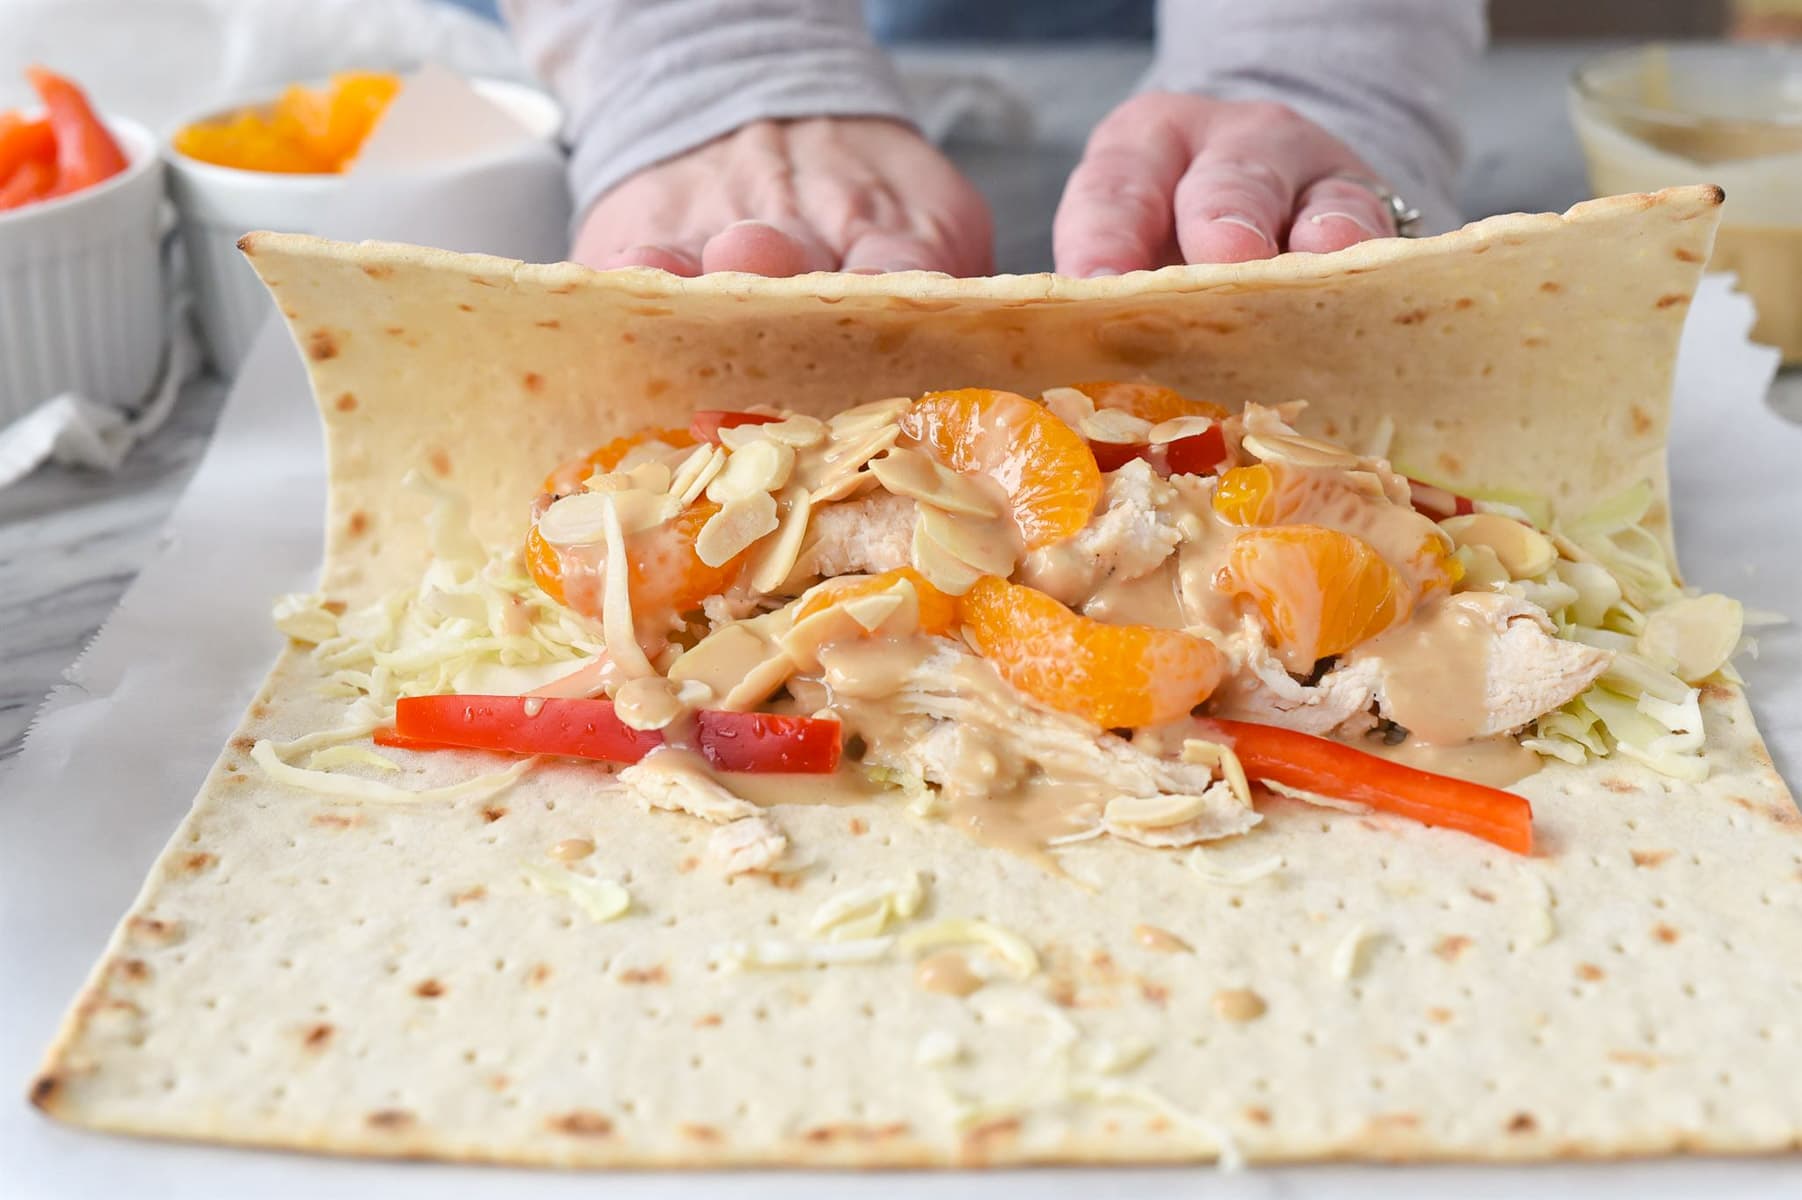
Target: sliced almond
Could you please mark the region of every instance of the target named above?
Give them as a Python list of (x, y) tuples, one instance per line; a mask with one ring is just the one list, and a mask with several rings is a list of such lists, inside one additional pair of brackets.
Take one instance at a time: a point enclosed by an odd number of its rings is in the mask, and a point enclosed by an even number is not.
[(795, 414), (782, 421), (758, 426), (763, 437), (798, 450), (812, 447), (826, 440), (829, 432), (826, 423), (817, 418), (802, 414)]
[(1640, 652), (1672, 670), (1685, 683), (1696, 685), (1725, 665), (1739, 645), (1744, 627), (1744, 611), (1740, 602), (1719, 593), (1680, 598), (1648, 615), (1639, 640)]
[(1348, 451), (1330, 443), (1294, 434), (1247, 434), (1240, 442), (1245, 452), (1265, 462), (1276, 462), (1302, 467), (1331, 468), (1354, 468), (1360, 466), (1360, 460)]
[(726, 452), (718, 447), (708, 445), (697, 447), (678, 469), (671, 482), (670, 491), (684, 508), (700, 497), (706, 489), (724, 468), (727, 458)]
[(921, 503), (949, 512), (984, 518), (998, 517), (1003, 510), (999, 501), (989, 496), (975, 479), (944, 468), (923, 452), (895, 447), (870, 462), (869, 469), (881, 485), (891, 493), (910, 497)]
[(841, 501), (873, 489), (877, 486), (874, 476), (866, 469), (842, 475), (833, 482), (815, 488), (809, 496), (815, 506)]
[(1085, 393), (1071, 387), (1058, 387), (1045, 390), (1041, 398), (1047, 409), (1060, 420), (1074, 428), (1079, 427), (1082, 421), (1096, 413), (1094, 402)]
[(1011, 574), (1018, 557), (1017, 537), (1010, 522), (1002, 520), (983, 520), (959, 516), (922, 505), (919, 510), (919, 527), (925, 530), (926, 535), (961, 560), (982, 573), (1005, 577)]
[(1076, 426), (1088, 439), (1113, 444), (1141, 444), (1147, 441), (1152, 427), (1150, 422), (1119, 409), (1099, 409), (1083, 419)]
[(827, 422), (833, 436), (861, 435), (876, 427), (892, 424), (912, 406), (912, 400), (908, 397), (894, 397), (858, 405), (835, 414)]
[(818, 474), (810, 482), (812, 500), (817, 504), (844, 498), (874, 482), (866, 475), (860, 478), (859, 473), (874, 458), (894, 445), (900, 432), (897, 426), (891, 424), (876, 428), (854, 440), (841, 445), (833, 445), (813, 465)]
[(775, 529), (778, 524), (776, 502), (766, 491), (757, 491), (728, 501), (702, 527), (695, 541), (695, 554), (706, 566), (721, 567)]
[(610, 503), (618, 514), (623, 534), (627, 535), (653, 528), (674, 516), (678, 510), (673, 498), (665, 494), (631, 490), (619, 492), (585, 492), (565, 496), (551, 505), (540, 518), (537, 526), (540, 538), (555, 546), (591, 545), (600, 543), (605, 537), (605, 510)]
[(754, 591), (766, 594), (776, 593), (793, 570), (799, 557), (807, 531), (812, 509), (811, 497), (807, 491), (796, 485), (786, 488), (779, 502), (780, 522), (776, 536), (767, 540), (759, 550), (750, 570), (750, 586)]
[(634, 485), (628, 473), (616, 471), (590, 475), (584, 482), (583, 489), (591, 493), (615, 493), (629, 489)]
[(737, 623), (720, 627), (687, 651), (670, 669), (669, 678), (680, 685), (678, 698), (684, 694), (680, 689), (695, 685), (707, 688), (710, 705), (739, 711), (757, 706), (774, 694), (794, 672), (794, 664), (780, 646), (760, 635), (747, 623)]
[[(835, 603), (797, 622), (778, 642), (798, 671), (817, 672), (821, 670), (820, 651), (833, 643), (861, 640), (880, 628), (904, 606), (907, 597), (885, 591), (876, 595), (859, 597), (840, 603)], [(914, 609), (914, 622), (917, 627), (917, 603)]]
[(778, 442), (763, 440), (752, 442), (730, 454), (724, 467), (706, 489), (707, 497), (717, 503), (724, 504), (759, 493), (770, 493), (778, 490), (786, 484), (793, 470), (796, 456), (793, 448)]
[(912, 565), (934, 586), (950, 595), (961, 595), (968, 591), (984, 574), (949, 551), (926, 532), (925, 514), (931, 510), (922, 508), (914, 530), (911, 549)]
[(1445, 519), (1439, 523), (1440, 529), (1450, 536), (1458, 547), (1483, 546), (1490, 549), (1511, 578), (1518, 580), (1537, 578), (1551, 568), (1558, 559), (1557, 549), (1547, 537), (1522, 522), (1495, 513), (1474, 513)]
[(651, 461), (634, 467), (626, 473), (633, 489), (654, 493), (663, 493), (669, 491), (673, 477), (673, 471), (664, 461)]
[(1213, 419), (1199, 416), (1179, 416), (1153, 425), (1148, 432), (1146, 440), (1153, 445), (1160, 445), (1204, 433), (1217, 424)]
[(1104, 819), (1108, 825), (1123, 825), (1149, 829), (1166, 828), (1193, 820), (1208, 810), (1209, 802), (1200, 795), (1160, 794), (1151, 796), (1118, 796), (1108, 802), (1104, 811)]

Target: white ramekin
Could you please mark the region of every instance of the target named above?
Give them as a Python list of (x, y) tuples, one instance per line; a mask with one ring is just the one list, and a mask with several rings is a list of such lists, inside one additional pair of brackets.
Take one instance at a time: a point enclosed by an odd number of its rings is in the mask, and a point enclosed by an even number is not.
[[(471, 86), (530, 130), (534, 141), (491, 154), (457, 158), (367, 180), (356, 174), (287, 174), (244, 170), (200, 162), (167, 147), (172, 195), (178, 208), (202, 332), (214, 365), (223, 373), (234, 373), (273, 306), (260, 282), (235, 247), (240, 236), (254, 230), (309, 233), (345, 240), (379, 239), (420, 243), (534, 261), (555, 261), (565, 254), (570, 205), (562, 158), (555, 142), (562, 114), (547, 95), (526, 86), (498, 80), (473, 80)], [(195, 121), (213, 120), (240, 109), (274, 101), (265, 96), (195, 117)]]
[(56, 395), (69, 392), (124, 407), (138, 403), (150, 390), (159, 370), (168, 324), (159, 245), (159, 207), (162, 200), (162, 167), (155, 138), (143, 126), (109, 116), (105, 121), (129, 159), (128, 167), (116, 176), (68, 196), (0, 213), (0, 426)]

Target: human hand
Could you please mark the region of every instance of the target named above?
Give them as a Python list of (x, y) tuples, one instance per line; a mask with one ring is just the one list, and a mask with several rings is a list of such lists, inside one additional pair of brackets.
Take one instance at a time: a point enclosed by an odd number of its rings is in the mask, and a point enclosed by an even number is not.
[(1374, 179), (1376, 174), (1340, 141), (1284, 105), (1270, 103), (1222, 101), (1194, 95), (1151, 92), (1126, 100), (1097, 126), (1067, 184), (1054, 222), (1054, 251), (1058, 272), (1078, 277), (1156, 268), (1177, 263), (1236, 262), (1268, 257), (1283, 251), (1327, 252), (1396, 232), (1387, 202), (1350, 176)]
[(962, 275), (987, 274), (992, 268), (992, 226), (984, 199), (944, 156), (910, 127), (888, 119), (827, 117), (788, 121), (760, 121), (642, 171), (607, 192), (582, 219), (572, 257), (595, 267), (650, 266), (686, 276), (718, 271), (740, 271), (779, 277), (814, 271), (876, 272), (919, 269)]

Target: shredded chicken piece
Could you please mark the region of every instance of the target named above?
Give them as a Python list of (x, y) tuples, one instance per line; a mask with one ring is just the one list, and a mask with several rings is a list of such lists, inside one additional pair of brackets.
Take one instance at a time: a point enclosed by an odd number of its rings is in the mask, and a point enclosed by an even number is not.
[[(1609, 667), (1612, 657), (1608, 651), (1556, 637), (1554, 624), (1542, 608), (1511, 595), (1493, 592), (1465, 592), (1442, 601), (1475, 613), (1494, 636), (1489, 648), (1485, 681), (1484, 708), (1487, 717), (1480, 734), (1486, 736), (1515, 731), (1538, 717), (1564, 705), (1589, 687)], [(1377, 693), (1378, 708), (1388, 716), (1380, 684)]]
[(1086, 527), (1073, 538), (1031, 553), (1022, 564), (1020, 580), (1076, 607), (1104, 581), (1126, 582), (1139, 579), (1162, 566), (1183, 539), (1171, 506), (1177, 491), (1142, 460), (1132, 460), (1109, 475), (1103, 504)]
[(756, 815), (735, 820), (716, 829), (708, 840), (708, 854), (725, 876), (769, 870), (782, 860), (788, 849), (788, 839), (766, 815)]
[(1322, 736), (1337, 730), (1348, 733), (1361, 732), (1375, 723), (1368, 711), (1381, 679), (1381, 665), (1373, 660), (1341, 664), (1326, 673), (1317, 684), (1309, 685), (1294, 679), (1268, 649), (1254, 620), (1249, 619), (1227, 644), (1243, 669), (1232, 672), (1214, 696), (1210, 711), (1222, 717), (1276, 725)]
[(860, 498), (818, 507), (811, 515), (810, 540), (801, 553), (796, 567), (802, 574), (829, 578), (847, 574), (880, 573), (910, 564), (916, 505), (912, 499), (878, 490)]
[(723, 824), (757, 816), (760, 810), (719, 783), (708, 773), (704, 760), (691, 751), (665, 747), (652, 752), (638, 763), (622, 770), (617, 777), (645, 808), (683, 812), (717, 824)]

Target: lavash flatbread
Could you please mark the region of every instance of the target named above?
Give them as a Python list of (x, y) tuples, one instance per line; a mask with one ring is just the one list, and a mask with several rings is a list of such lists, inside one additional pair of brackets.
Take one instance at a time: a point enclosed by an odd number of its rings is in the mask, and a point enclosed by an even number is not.
[[(1735, 687), (1706, 689), (1711, 780), (1685, 786), (1619, 760), (1581, 769), (1554, 764), (1529, 781), (1539, 847), (1532, 859), (1403, 822), (1272, 803), (1256, 832), (1205, 854), (1214, 872), (1279, 863), (1240, 887), (1203, 877), (1180, 856), (1102, 841), (1070, 848), (1067, 880), (887, 804), (779, 808), (784, 829), (815, 862), (788, 887), (718, 877), (698, 861), (709, 828), (684, 816), (640, 813), (593, 766), (545, 765), (493, 800), (399, 806), (338, 805), (269, 783), (245, 757), (254, 738), (288, 739), (339, 723), (343, 703), (318, 697), (318, 667), (293, 649), (284, 655), (77, 1001), (32, 1093), (47, 1112), (98, 1129), (343, 1152), (554, 1164), (923, 1164), (1321, 1158), (1531, 1158), (1785, 1149), (1802, 1136), (1802, 1051), (1793, 913), (1802, 896), (1802, 825)], [(1044, 277), (955, 282), (932, 276), (672, 279), (260, 234), (245, 243), (307, 354), (329, 437), (332, 505), (324, 590), (353, 603), (412, 582), (425, 558), (420, 503), (398, 480), (420, 464), (468, 495), (485, 539), (516, 538), (545, 466), (643, 423), (678, 423), (687, 409), (769, 402), (816, 412), (886, 395), (978, 382), (1029, 391), (1074, 379), (1141, 374), (1228, 402), (1310, 399), (1313, 426), (1355, 444), (1392, 416), (1400, 462), (1452, 485), (1526, 488), (1578, 507), (1642, 475), (1659, 485), (1674, 341), (1712, 235), (1718, 192), (1689, 189), (1585, 204), (1563, 216), (1503, 217), (1430, 241), (1081, 283)], [(962, 999), (918, 991), (905, 962), (738, 974), (710, 967), (713, 949), (736, 938), (800, 938), (824, 899), (912, 868), (929, 875), (928, 917), (983, 917), (1027, 937), (1044, 961), (1036, 977)], [(601, 875), (626, 882), (635, 908), (608, 924), (528, 886), (519, 865), (576, 836), (593, 838)], [(455, 781), (494, 763), (444, 754), (408, 760), (408, 787)], [(1229, 1020), (1215, 995), (1253, 989), (1267, 1007), (1255, 1020)], [(1172, 954), (1135, 939), (1141, 923), (1171, 930), (1193, 949)], [(961, 1051), (951, 1065), (924, 1065), (918, 1048), (951, 1039)], [(1135, 1068), (1104, 1071), (1142, 1039), (1154, 1048)]]

